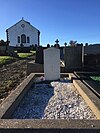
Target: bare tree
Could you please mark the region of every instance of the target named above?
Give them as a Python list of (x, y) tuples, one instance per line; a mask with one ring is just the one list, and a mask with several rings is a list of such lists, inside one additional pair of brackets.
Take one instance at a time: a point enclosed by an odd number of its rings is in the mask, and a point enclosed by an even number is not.
[(71, 45), (69, 46), (76, 46), (77, 41), (70, 40), (69, 44)]

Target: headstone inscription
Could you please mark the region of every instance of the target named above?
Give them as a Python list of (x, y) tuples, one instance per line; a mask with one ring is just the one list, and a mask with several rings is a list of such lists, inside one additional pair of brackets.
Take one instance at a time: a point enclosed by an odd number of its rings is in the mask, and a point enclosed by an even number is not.
[(45, 50), (44, 51), (44, 67), (45, 79), (48, 80), (55, 80), (60, 79), (60, 50), (56, 48), (52, 47), (50, 48), (49, 48)]

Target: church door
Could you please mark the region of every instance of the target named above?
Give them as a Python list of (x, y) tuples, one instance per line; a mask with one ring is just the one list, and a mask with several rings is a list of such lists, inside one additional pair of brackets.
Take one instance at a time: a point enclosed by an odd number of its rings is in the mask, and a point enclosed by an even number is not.
[(26, 36), (27, 35), (23, 34), (21, 36), (21, 43), (26, 43)]

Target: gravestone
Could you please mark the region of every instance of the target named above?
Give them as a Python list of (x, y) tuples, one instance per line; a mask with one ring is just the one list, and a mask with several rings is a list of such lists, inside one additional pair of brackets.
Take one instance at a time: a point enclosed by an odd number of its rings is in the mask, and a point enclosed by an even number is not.
[(56, 48), (52, 47), (50, 48), (49, 48), (45, 50), (44, 51), (44, 67), (45, 79), (48, 80), (55, 80), (60, 79), (60, 50)]
[(43, 47), (38, 47), (36, 50), (36, 54), (35, 63), (44, 64), (43, 55)]
[(73, 46), (69, 46), (65, 47), (65, 54), (64, 58), (65, 62), (65, 68), (68, 70), (74, 70), (72, 71), (77, 70), (82, 68), (82, 46), (78, 46), (74, 47), (75, 46), (71, 47)]
[(0, 56), (4, 56), (7, 55), (6, 50), (6, 46), (0, 46)]
[(64, 60), (64, 47), (60, 47), (60, 59)]

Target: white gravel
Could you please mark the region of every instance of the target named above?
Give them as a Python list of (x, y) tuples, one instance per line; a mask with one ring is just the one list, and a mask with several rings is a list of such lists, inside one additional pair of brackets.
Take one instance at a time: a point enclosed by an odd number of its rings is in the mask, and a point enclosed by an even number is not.
[(92, 112), (83, 99), (76, 90), (72, 83), (67, 80), (63, 80), (65, 81), (57, 81), (53, 82), (52, 81), (50, 85), (46, 84), (35, 84), (35, 86), (31, 87), (31, 88), (15, 111), (11, 118), (16, 119), (96, 119), (96, 118)]

